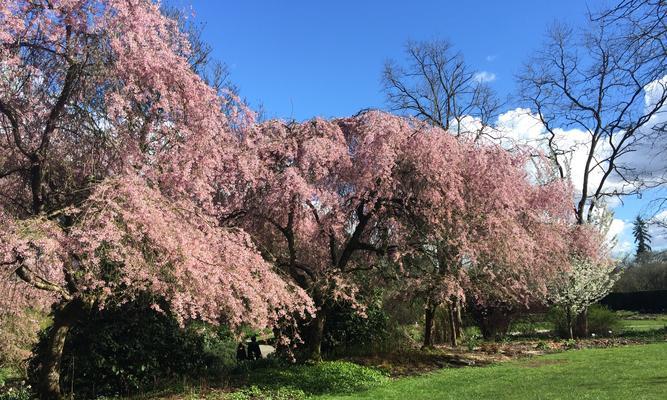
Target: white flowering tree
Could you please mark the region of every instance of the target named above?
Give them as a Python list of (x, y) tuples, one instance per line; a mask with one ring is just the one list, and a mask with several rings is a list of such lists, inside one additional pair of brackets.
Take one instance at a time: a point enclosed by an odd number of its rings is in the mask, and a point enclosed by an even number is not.
[(585, 314), (589, 306), (602, 298), (610, 292), (614, 284), (620, 276), (615, 271), (616, 268), (615, 263), (609, 261), (605, 262), (595, 262), (589, 259), (580, 257), (575, 257), (572, 261), (572, 267), (569, 273), (553, 287), (552, 296), (552, 301), (557, 305), (564, 309), (566, 316), (569, 337), (573, 339), (573, 324), (575, 319), (578, 315)]

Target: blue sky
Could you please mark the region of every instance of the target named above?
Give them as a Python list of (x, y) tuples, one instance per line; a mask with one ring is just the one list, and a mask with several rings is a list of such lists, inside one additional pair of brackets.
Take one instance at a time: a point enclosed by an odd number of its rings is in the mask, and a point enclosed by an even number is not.
[(244, 96), (254, 103), (262, 102), (271, 117), (306, 119), (315, 116), (327, 117), (349, 115), (368, 107), (383, 107), (384, 98), (380, 90), (380, 73), (387, 58), (401, 58), (404, 43), (409, 39), (424, 39), (441, 38), (449, 40), (462, 51), (473, 68), (496, 73), (495, 88), (502, 94), (510, 94), (514, 88), (514, 75), (529, 54), (540, 44), (545, 28), (556, 19), (574, 22), (583, 20), (587, 4), (582, 1), (410, 1), (250, 1), (170, 0), (178, 8), (192, 7), (197, 21), (205, 24), (204, 37), (214, 48), (214, 55), (230, 66), (232, 78), (240, 87)]
[[(386, 59), (401, 59), (404, 44), (407, 40), (448, 39), (461, 51), (472, 68), (496, 75), (492, 85), (502, 97), (510, 96), (515, 88), (514, 76), (533, 51), (540, 46), (546, 28), (556, 20), (576, 24), (584, 21), (587, 7), (595, 8), (604, 5), (602, 1), (561, 0), (557, 1), (357, 1), (255, 1), (165, 0), (183, 11), (192, 8), (196, 21), (204, 24), (203, 38), (214, 47), (214, 57), (229, 64), (232, 81), (240, 87), (241, 94), (253, 105), (263, 104), (267, 117), (303, 120), (317, 116), (330, 117), (351, 115), (364, 108), (383, 108), (385, 104), (380, 82), (381, 72)], [(625, 205), (616, 207), (616, 227), (624, 250), (631, 250), (631, 222), (647, 203), (646, 195), (643, 199), (625, 198)], [(508, 109), (516, 107), (510, 100)]]

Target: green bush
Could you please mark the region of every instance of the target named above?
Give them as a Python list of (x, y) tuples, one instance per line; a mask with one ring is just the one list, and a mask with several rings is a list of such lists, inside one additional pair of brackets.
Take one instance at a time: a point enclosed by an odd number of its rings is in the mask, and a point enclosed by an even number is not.
[(308, 395), (350, 393), (365, 390), (379, 385), (388, 381), (388, 377), (380, 371), (349, 362), (341, 361), (326, 361), (321, 363), (298, 365), (280, 368), (269, 368), (254, 372), (251, 377), (252, 381), (258, 386), (264, 388), (289, 388), (302, 391)]
[(621, 330), (621, 318), (617, 313), (604, 306), (595, 304), (588, 308), (588, 327), (589, 333), (598, 335), (599, 336), (608, 336)]
[(561, 307), (557, 307), (555, 306), (550, 309), (547, 315), (547, 319), (553, 323), (554, 334), (561, 338), (569, 338), (569, 329), (567, 320), (566, 313)]
[(335, 304), (327, 317), (325, 325), (324, 339), (322, 345), (322, 351), (327, 354), (348, 354), (371, 353), (382, 349), (390, 336), (388, 323), (389, 317), (378, 302), (370, 303), (365, 311), (365, 316), (360, 315), (358, 311), (346, 304)]
[[(193, 379), (218, 375), (235, 366), (235, 343), (227, 331), (202, 324), (191, 324), (182, 329), (168, 313), (160, 313), (149, 308), (149, 299), (141, 299), (113, 309), (93, 310), (82, 322), (71, 329), (65, 344), (62, 361), (61, 386), (68, 394), (72, 389), (78, 398), (92, 398), (103, 395), (109, 396), (132, 394), (160, 388), (174, 380)], [(29, 368), (29, 377), (34, 386), (41, 358), (44, 353), (44, 340), (40, 340), (33, 353)], [(46, 331), (41, 336), (45, 337)]]
[[(589, 335), (594, 334), (597, 336), (609, 336), (611, 331), (612, 333), (617, 332), (621, 329), (621, 317), (613, 311), (604, 306), (595, 303), (588, 308), (588, 327)], [(567, 338), (569, 335), (566, 314), (561, 308), (555, 307), (549, 313), (549, 318), (554, 324), (555, 333), (562, 338)], [(576, 324), (575, 320), (572, 324)]]
[(15, 375), (15, 371), (13, 369), (9, 368), (0, 368), (0, 388), (4, 387), (7, 380), (11, 378)]
[(473, 334), (471, 335), (466, 336), (466, 344), (469, 351), (474, 351), (475, 348), (480, 346), (481, 343), (479, 335)]
[(503, 304), (486, 307), (482, 307), (476, 304), (471, 303), (469, 309), (476, 322), (484, 339), (489, 340), (501, 340), (507, 335), (511, 323), (518, 313), (509, 306)]
[(548, 343), (543, 341), (539, 341), (536, 346), (536, 349), (543, 351), (546, 351), (551, 349), (551, 347)]
[(289, 388), (263, 389), (256, 386), (252, 386), (249, 388), (240, 390), (229, 394), (224, 397), (225, 400), (301, 400), (306, 398), (306, 394), (301, 390)]
[(0, 368), (0, 400), (20, 400), (29, 399), (31, 394), (29, 389), (31, 388), (26, 386), (22, 375), (22, 371), (13, 368)]

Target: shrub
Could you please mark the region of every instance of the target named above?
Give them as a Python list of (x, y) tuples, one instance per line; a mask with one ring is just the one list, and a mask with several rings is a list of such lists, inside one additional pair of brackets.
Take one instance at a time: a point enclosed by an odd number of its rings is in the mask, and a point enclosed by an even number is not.
[(474, 349), (480, 345), (480, 341), (478, 336), (474, 334), (472, 335), (467, 336), (466, 343), (467, 347), (469, 351), (474, 351)]
[[(623, 273), (620, 278), (616, 283), (614, 288), (614, 292), (638, 292), (667, 290), (667, 260), (656, 258), (632, 264), (623, 269)], [(650, 307), (650, 303), (645, 304)]]
[(543, 341), (539, 341), (537, 345), (536, 346), (537, 349), (543, 351), (547, 351), (551, 349), (551, 346), (547, 343)]
[(601, 336), (607, 336), (611, 334), (610, 332), (618, 332), (621, 327), (621, 319), (615, 312), (604, 306), (595, 304), (588, 308), (588, 327), (589, 333)]
[[(181, 328), (174, 318), (165, 313), (160, 313), (150, 309), (148, 299), (140, 299), (116, 308), (95, 311), (86, 317), (84, 322), (72, 328), (66, 341), (62, 359), (61, 386), (69, 393), (72, 387), (77, 397), (88, 398), (103, 395), (131, 394), (156, 389), (176, 378), (197, 378), (220, 374), (235, 363), (235, 343), (224, 329), (218, 329), (200, 323)], [(44, 341), (40, 340), (34, 350), (29, 369), (29, 377), (34, 385), (39, 364), (44, 351)]]
[(338, 304), (333, 306), (326, 321), (322, 351), (329, 354), (371, 353), (382, 349), (390, 336), (389, 323), (389, 318), (378, 300), (367, 306), (364, 317), (358, 311), (346, 304)]
[(550, 331), (553, 329), (553, 325), (545, 313), (535, 313), (531, 314), (526, 314), (519, 317), (510, 324), (510, 332), (515, 332), (522, 336), (542, 336), (545, 332), (542, 331)]
[(31, 398), (30, 387), (25, 385), (25, 382), (17, 375), (17, 371), (8, 368), (0, 369), (0, 400), (27, 400)]
[(256, 371), (252, 376), (253, 381), (261, 388), (289, 388), (299, 390), (310, 395), (325, 394), (337, 394), (350, 393), (368, 389), (388, 381), (388, 377), (380, 371), (349, 362), (341, 361), (327, 361), (319, 363), (293, 366), (282, 368), (269, 368), (264, 370)]
[(506, 336), (513, 318), (516, 316), (516, 311), (512, 310), (511, 307), (503, 306), (499, 306), (481, 307), (475, 304), (471, 304), (469, 308), (484, 339), (489, 340), (499, 340)]
[(305, 393), (301, 390), (290, 388), (263, 389), (256, 386), (252, 386), (249, 388), (240, 390), (229, 394), (223, 397), (226, 400), (301, 400), (306, 398)]
[(4, 387), (7, 380), (13, 377), (14, 373), (13, 369), (7, 368), (0, 368), (0, 388)]
[(554, 334), (561, 338), (569, 338), (569, 329), (567, 320), (566, 313), (562, 308), (555, 306), (550, 309), (547, 315), (548, 320), (552, 322), (554, 327)]
[[(609, 331), (616, 332), (620, 330), (621, 326), (621, 318), (613, 311), (602, 305), (594, 304), (588, 308), (588, 332), (597, 336), (609, 336)], [(566, 314), (561, 308), (555, 307), (549, 312), (549, 318), (554, 324), (555, 333), (560, 337), (565, 338), (569, 337)]]

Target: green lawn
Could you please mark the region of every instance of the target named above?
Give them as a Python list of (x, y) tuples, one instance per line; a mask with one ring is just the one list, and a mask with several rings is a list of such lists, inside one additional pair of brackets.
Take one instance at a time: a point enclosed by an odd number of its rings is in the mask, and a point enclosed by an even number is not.
[(477, 400), (528, 399), (535, 400), (558, 399), (611, 399), (618, 400), (667, 399), (667, 343), (660, 343), (607, 349), (595, 349), (571, 351), (512, 362), (489, 367), (472, 367), (457, 369), (446, 369), (419, 377), (400, 379), (371, 390), (346, 396), (320, 396), (319, 399), (342, 399), (346, 398), (415, 400), (424, 399), (473, 399)]
[(622, 324), (623, 328), (627, 330), (640, 331), (646, 331), (660, 329), (667, 326), (667, 315), (662, 314), (657, 316), (653, 319), (646, 319), (638, 320), (626, 319), (622, 320)]

